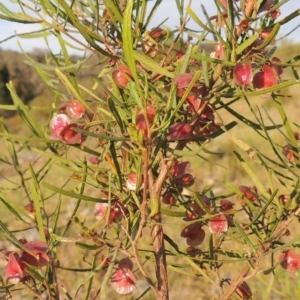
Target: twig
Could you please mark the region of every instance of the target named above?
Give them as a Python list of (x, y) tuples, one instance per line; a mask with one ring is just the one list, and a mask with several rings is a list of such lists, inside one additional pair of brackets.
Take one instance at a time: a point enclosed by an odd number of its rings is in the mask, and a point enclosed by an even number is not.
[(24, 282), (24, 284), (35, 296), (36, 297), (40, 300), (45, 300), (38, 292), (33, 289), (27, 284)]
[[(177, 41), (182, 34), (184, 30), (186, 23), (187, 25), (188, 19), (188, 14), (187, 11), (183, 19), (182, 24), (177, 35), (172, 44), (169, 48), (169, 49), (167, 53), (164, 57), (160, 63), (160, 66), (163, 66), (165, 62), (165, 61), (170, 54), (174, 47)], [(192, 3), (192, 0), (189, 0), (187, 7), (190, 7)]]
[(250, 265), (247, 263), (240, 272), (238, 276), (226, 291), (221, 297), (220, 300), (226, 300), (230, 299), (230, 298), (235, 291), (236, 289), (239, 285), (244, 279), (245, 277), (248, 273), (250, 269)]
[(149, 152), (148, 145), (144, 150), (144, 162), (143, 181), (144, 186), (143, 191), (143, 198), (141, 208), (141, 218), (138, 230), (136, 236), (134, 240), (134, 244), (136, 244), (138, 240), (142, 233), (142, 231), (146, 223), (147, 204), (147, 200), (148, 194), (147, 196), (148, 188), (148, 179), (149, 159)]
[(133, 250), (134, 254), (135, 262), (136, 262), (139, 269), (143, 276), (146, 280), (150, 286), (153, 290), (155, 294), (157, 293), (157, 289), (155, 285), (143, 267), (140, 261), (138, 253), (137, 246), (136, 242), (133, 240), (132, 239), (127, 230), (122, 226), (121, 227), (122, 229), (128, 238), (130, 242), (132, 245)]
[[(238, 276), (223, 295), (220, 299), (221, 300), (228, 300), (242, 281), (245, 281), (254, 276), (258, 273), (258, 267), (259, 259), (256, 259), (256, 267), (254, 268), (254, 272), (248, 276), (247, 275), (250, 269), (250, 265), (249, 264), (245, 265)], [(293, 220), (295, 216), (299, 216), (300, 214), (300, 208), (298, 208), (295, 212), (293, 216), (291, 216), (281, 223), (278, 227), (274, 232), (271, 238), (271, 240), (277, 240), (285, 231), (289, 223)], [(272, 244), (268, 240), (263, 247), (262, 246), (263, 252), (262, 251), (261, 256), (268, 251)]]

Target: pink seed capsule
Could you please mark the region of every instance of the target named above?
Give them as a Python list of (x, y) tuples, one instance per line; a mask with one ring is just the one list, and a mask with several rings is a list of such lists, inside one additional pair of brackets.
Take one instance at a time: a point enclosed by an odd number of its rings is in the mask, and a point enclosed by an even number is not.
[(279, 258), (280, 265), (281, 265), (283, 269), (290, 273), (295, 273), (300, 267), (300, 256), (292, 250), (287, 250), (282, 253)]
[(249, 85), (252, 81), (253, 77), (252, 70), (251, 62), (247, 62), (243, 64), (240, 62), (236, 64), (233, 70), (233, 79), (236, 85), (244, 86)]
[(112, 274), (111, 281), (113, 287), (119, 294), (124, 295), (132, 293), (136, 283), (136, 279), (132, 271), (133, 265), (132, 261), (128, 258), (124, 258), (119, 262), (117, 270)]
[(208, 225), (210, 232), (214, 234), (219, 233), (226, 232), (228, 229), (228, 222), (227, 218), (224, 214), (220, 214), (220, 215), (213, 218), (208, 221)]
[(71, 99), (67, 104), (66, 108), (66, 112), (68, 115), (70, 117), (74, 119), (79, 119), (83, 116), (85, 112), (85, 108), (83, 104), (77, 100), (75, 99)]

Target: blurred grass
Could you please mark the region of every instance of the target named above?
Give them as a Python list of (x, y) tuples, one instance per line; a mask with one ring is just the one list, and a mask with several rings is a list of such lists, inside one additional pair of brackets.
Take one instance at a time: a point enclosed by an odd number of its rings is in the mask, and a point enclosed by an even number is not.
[[(217, 155), (207, 154), (201, 159), (195, 156), (185, 158), (191, 161), (195, 180), (195, 188), (200, 191), (209, 186), (213, 186), (212, 190), (216, 196), (228, 192), (224, 181), (228, 181), (237, 186), (242, 185), (252, 186), (253, 184), (240, 164), (233, 152), (240, 150), (226, 134), (206, 145), (209, 151), (218, 153)], [(300, 292), (300, 281), (298, 275), (286, 273), (280, 266), (268, 275), (260, 274), (252, 278), (248, 282), (253, 294), (253, 299), (265, 300), (270, 299), (296, 299)], [(181, 274), (169, 269), (170, 299), (218, 299), (220, 291), (205, 279)], [(14, 199), (14, 203), (21, 205), (26, 205), (26, 196), (20, 182), (20, 177), (11, 165), (0, 162), (0, 190), (10, 199)], [(60, 242), (57, 248), (57, 256), (62, 267), (89, 269), (93, 254), (76, 246), (71, 242)], [(57, 233), (68, 221), (75, 205), (77, 200), (63, 196), (59, 199), (57, 195), (48, 199), (52, 192), (48, 191), (44, 193), (45, 203), (45, 210), (48, 215), (54, 212), (61, 199), (62, 204)], [(58, 269), (57, 273), (62, 299), (66, 298), (63, 291), (67, 290), (73, 297), (81, 281), (89, 276), (90, 272), (77, 272)], [(30, 107), (43, 107), (39, 110), (32, 109), (33, 115), (42, 127), (47, 127), (52, 102), (54, 95), (45, 88), (43, 93), (30, 102)], [(268, 143), (249, 130), (245, 125), (240, 124), (230, 132), (254, 149), (263, 150), (271, 158), (274, 154), (267, 147)], [(298, 98), (299, 86), (295, 86), (282, 91), (283, 96), (282, 101), (287, 114), (290, 119), (297, 123), (299, 118), (299, 103)], [(45, 164), (46, 158), (22, 148), (16, 143), (16, 148), (21, 158), (20, 163), (23, 169), (27, 169), (30, 162), (36, 171)], [(74, 175), (66, 170), (54, 165), (44, 176), (44, 181), (56, 186), (60, 186)], [(264, 107), (275, 123), (281, 123), (280, 117), (274, 104), (269, 98), (258, 97), (250, 99), (251, 104), (260, 108)], [(180, 237), (180, 233), (185, 224), (181, 219), (166, 226), (167, 234), (173, 238), (183, 250), (186, 246), (185, 240)], [(4, 121), (10, 132), (24, 137), (30, 134), (29, 130), (23, 126), (19, 115), (15, 116)], [(287, 60), (298, 54), (299, 44), (283, 43), (277, 52), (277, 56)], [(78, 217), (88, 225), (95, 222), (93, 214), (93, 203), (86, 202), (79, 208)], [(21, 230), (19, 221), (11, 219), (9, 210), (1, 205), (0, 219), (9, 229)], [(236, 278), (241, 268), (241, 264), (232, 263), (221, 269), (221, 275), (225, 278)], [(258, 175), (265, 187), (269, 188), (268, 178), (260, 166), (249, 159), (248, 162)], [(127, 300), (136, 299), (147, 287), (145, 280), (138, 280), (136, 290), (133, 295), (121, 297)], [(251, 114), (244, 101), (239, 101), (232, 107), (239, 113), (251, 118)], [(67, 236), (71, 238), (80, 238), (81, 228), (73, 222)], [(23, 292), (17, 289), (12, 299), (34, 299), (24, 288)], [(26, 235), (27, 239), (38, 239), (38, 233), (33, 230), (26, 232), (16, 233), (16, 237), (20, 238)], [(82, 74), (81, 83), (89, 89), (93, 86), (92, 76)], [(223, 110), (217, 111), (225, 124), (234, 120), (233, 116)], [(270, 133), (274, 141), (285, 146), (286, 140), (275, 130)], [(89, 157), (78, 150), (73, 150), (68, 154), (75, 159), (79, 158), (83, 160)], [(99, 197), (100, 191), (88, 185), (84, 193), (94, 197)], [(300, 229), (299, 223), (293, 223), (290, 228), (291, 236), (295, 236)], [(261, 262), (260, 269), (268, 269), (271, 265), (271, 256)], [(84, 285), (78, 291), (76, 299), (83, 299), (88, 285)], [(109, 299), (121, 298), (110, 287), (108, 291)], [(70, 179), (68, 190), (76, 187), (80, 182), (75, 179)], [(0, 158), (9, 160), (7, 150), (3, 146)], [(100, 283), (104, 275), (104, 271), (99, 271), (95, 278)], [(140, 299), (149, 300), (154, 299), (151, 292)], [(97, 284), (89, 297), (93, 300), (97, 292)], [(150, 244), (150, 239), (145, 232), (143, 243)], [(11, 247), (1, 239), (0, 248)], [(98, 148), (94, 141), (89, 141), (89, 147)], [(285, 192), (285, 188), (278, 185), (280, 194)], [(25, 185), (30, 185), (26, 180), (29, 176), (28, 171), (25, 176)], [(289, 78), (291, 74), (286, 72), (283, 78)], [(149, 261), (146, 265), (147, 271), (151, 267)], [(273, 259), (277, 263), (278, 252)], [(267, 125), (272, 125), (271, 121), (266, 121)], [(207, 236), (209, 236), (208, 228), (205, 228)], [(230, 243), (227, 249), (232, 249)], [(17, 284), (16, 289), (22, 287)], [(167, 218), (163, 221), (169, 223)], [(136, 276), (140, 279), (138, 271)], [(297, 131), (296, 125), (293, 130)], [(2, 145), (4, 141), (0, 138)], [(55, 225), (49, 223), (50, 227)], [(18, 186), (14, 182), (19, 182)], [(88, 94), (82, 96), (88, 97)], [(97, 230), (101, 230), (100, 226)]]

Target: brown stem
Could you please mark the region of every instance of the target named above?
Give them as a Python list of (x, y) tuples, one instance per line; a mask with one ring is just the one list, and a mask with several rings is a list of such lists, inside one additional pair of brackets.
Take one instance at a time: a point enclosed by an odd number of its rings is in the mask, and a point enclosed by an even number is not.
[[(152, 208), (156, 210), (154, 215), (152, 216), (152, 220), (154, 223), (151, 233), (153, 243), (153, 247), (155, 259), (155, 266), (157, 282), (157, 288), (156, 299), (161, 300), (169, 300), (168, 287), (167, 266), (165, 249), (162, 222), (161, 207), (161, 203), (160, 201), (162, 188), (170, 170), (173, 166), (175, 162), (173, 159), (169, 160), (168, 163), (165, 163), (163, 154), (161, 160), (160, 172), (155, 182), (154, 181), (153, 173), (151, 169), (149, 169), (149, 186)], [(184, 142), (179, 142), (176, 149), (183, 149), (186, 143)]]
[(55, 294), (54, 298), (55, 300), (59, 300), (60, 298), (58, 284), (58, 280), (56, 270), (56, 268), (52, 251), (51, 250), (49, 254), (51, 261), (51, 268), (53, 284), (53, 289)]
[[(133, 249), (136, 261), (140, 270), (144, 277), (145, 278), (152, 289), (156, 296), (160, 293), (159, 292), (157, 288), (145, 271), (139, 261), (138, 253), (137, 248), (137, 243), (142, 233), (142, 231), (146, 223), (147, 219), (146, 220), (147, 210), (148, 186), (152, 187), (153, 185), (153, 178), (149, 179), (148, 173), (152, 172), (148, 172), (149, 166), (149, 158), (150, 152), (148, 146), (144, 148), (144, 166), (143, 179), (144, 183), (143, 194), (143, 198), (141, 208), (141, 218), (138, 230), (134, 240), (130, 242), (132, 242)], [(150, 179), (150, 184), (148, 183), (149, 181)], [(130, 240), (132, 239), (128, 236)], [(146, 118), (147, 120), (147, 115)]]
[[(160, 173), (155, 181), (151, 168), (149, 168), (148, 175), (148, 180), (150, 195), (152, 206), (152, 210), (155, 210), (155, 212), (152, 216), (152, 220), (154, 223), (151, 233), (152, 238), (154, 255), (155, 259), (155, 268), (156, 272), (157, 284), (156, 300), (169, 300), (168, 284), (167, 267), (165, 248), (162, 223), (161, 204), (160, 200), (161, 196), (162, 187), (168, 176), (168, 173), (175, 163), (175, 158), (172, 154), (167, 163), (165, 163), (165, 159), (162, 153), (161, 154)], [(177, 144), (176, 149), (181, 151), (185, 146), (187, 141), (182, 141)]]
[(167, 177), (168, 173), (174, 162), (170, 160), (166, 165), (162, 157), (161, 166), (161, 171), (154, 184), (153, 179), (153, 175), (150, 169), (149, 172), (149, 181), (150, 193), (152, 205), (152, 209), (156, 210), (155, 214), (152, 216), (152, 220), (154, 223), (151, 233), (153, 244), (153, 248), (155, 260), (155, 268), (157, 281), (157, 285), (156, 300), (169, 300), (168, 285), (167, 266), (165, 249), (163, 232), (163, 228), (161, 224), (162, 220), (160, 199), (162, 187)]
[(231, 284), (224, 294), (221, 296), (220, 300), (226, 300), (230, 299), (230, 298), (235, 291), (236, 289), (239, 285), (244, 279), (248, 273), (250, 269), (250, 265), (247, 263), (240, 272), (237, 278)]
[(153, 227), (151, 232), (153, 241), (153, 247), (155, 259), (155, 269), (156, 273), (157, 283), (156, 300), (169, 300), (168, 290), (168, 286), (167, 267), (165, 251), (163, 232), (163, 228), (161, 224), (161, 213), (159, 209), (159, 212), (152, 217), (153, 221), (158, 222)]
[[(152, 231), (153, 248), (155, 257), (155, 264), (157, 281), (158, 293), (156, 298), (160, 300), (169, 300), (168, 289), (167, 267), (163, 233), (163, 228), (161, 224), (162, 220), (160, 198), (163, 185), (167, 178), (169, 172), (175, 163), (175, 156), (172, 154), (167, 163), (165, 163), (164, 157), (161, 153), (160, 173), (155, 182), (154, 181), (154, 177), (151, 169), (149, 169), (149, 186), (151, 201), (153, 207), (157, 204), (156, 210), (157, 210), (155, 215), (153, 215), (152, 219), (156, 224), (153, 226)], [(186, 145), (186, 141), (179, 141), (175, 149), (178, 150), (182, 150)]]

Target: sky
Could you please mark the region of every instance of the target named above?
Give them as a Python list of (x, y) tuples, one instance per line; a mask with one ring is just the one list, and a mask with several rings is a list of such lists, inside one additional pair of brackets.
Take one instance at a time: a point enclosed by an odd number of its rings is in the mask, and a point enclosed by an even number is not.
[[(37, 25), (16, 23), (0, 20), (0, 49), (11, 49), (17, 51), (21, 51), (17, 41), (19, 41), (25, 51), (31, 51), (34, 49), (47, 49), (45, 42), (42, 38), (36, 39), (30, 39), (12, 38), (4, 42), (1, 42), (6, 39), (17, 33), (19, 34), (33, 31), (42, 28)], [(179, 24), (179, 19), (176, 7), (175, 0), (163, 0), (161, 5), (150, 25), (150, 29), (158, 24), (164, 19), (169, 18), (165, 25), (172, 29)], [(200, 19), (205, 20), (202, 13), (201, 4), (204, 5), (209, 15), (214, 15), (216, 11), (216, 8), (213, 0), (193, 0), (192, 4), (192, 8), (198, 15)], [(282, 7), (280, 19), (299, 8), (300, 8), (300, 4), (299, 0), (287, 0), (287, 3)], [(300, 25), (300, 18), (299, 16), (291, 22), (281, 27), (279, 37), (284, 36), (294, 28)], [(0, 15), (1, 13), (1, 4), (2, 4), (12, 10), (17, 10), (17, 5), (9, 0), (1, 0), (0, 7)], [(300, 27), (290, 34), (288, 39), (298, 42), (300, 41)], [(50, 46), (53, 51), (59, 51), (59, 46), (55, 38), (51, 38), (49, 41)], [(191, 22), (188, 27), (192, 29), (200, 29), (195, 23)], [(74, 50), (69, 51), (74, 53)], [(187, 5), (187, 0), (185, 2)]]

